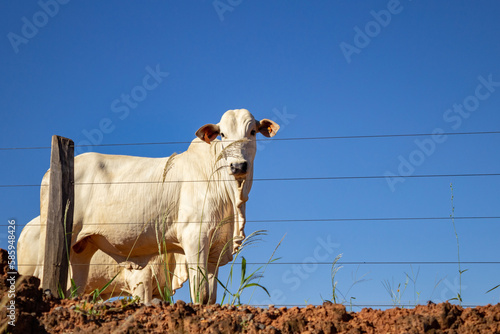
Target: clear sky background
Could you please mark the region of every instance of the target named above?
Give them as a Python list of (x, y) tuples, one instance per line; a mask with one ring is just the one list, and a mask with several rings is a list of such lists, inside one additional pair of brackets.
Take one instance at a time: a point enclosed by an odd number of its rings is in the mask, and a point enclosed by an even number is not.
[[(191, 141), (200, 125), (217, 122), (227, 109), (248, 108), (257, 119), (271, 118), (281, 125), (277, 138), (500, 131), (500, 4), (495, 1), (238, 1), (93, 1), (43, 0), (0, 3), (0, 148), (49, 146), (53, 134), (72, 138), (77, 145)], [(336, 275), (337, 287), (348, 303), (389, 305), (393, 303), (382, 282), (403, 288), (407, 273), (412, 277), (400, 301), (409, 304), (444, 301), (455, 297), (460, 287), (457, 264), (349, 264), (353, 262), (414, 262), (457, 261), (457, 242), (451, 220), (322, 221), (318, 219), (420, 218), (449, 217), (452, 210), (450, 183), (453, 183), (456, 217), (500, 217), (499, 200), (500, 176), (413, 178), (407, 176), (437, 174), (499, 173), (499, 134), (280, 141), (260, 143), (255, 164), (254, 178), (303, 178), (341, 176), (386, 176), (378, 179), (255, 181), (248, 204), (246, 233), (265, 228), (269, 233), (258, 246), (243, 253), (248, 262), (266, 262), (282, 237), (286, 235), (276, 254), (281, 264), (269, 265), (261, 282), (273, 294), (271, 298), (258, 291), (241, 299), (252, 304), (318, 304), (332, 296), (331, 263), (339, 253), (345, 263)], [(456, 219), (462, 262), (499, 262), (500, 219)], [(30, 150), (0, 150), (0, 185), (38, 185), (49, 166), (50, 149)], [(0, 248), (7, 248), (7, 220), (16, 219), (18, 230), (39, 214), (39, 187), (0, 187)], [(464, 305), (499, 303), (500, 290), (484, 293), (500, 283), (500, 264), (462, 264), (462, 292)], [(76, 147), (77, 154), (90, 150), (104, 153), (159, 157), (186, 150), (187, 144), (164, 145)], [(144, 77), (155, 71), (157, 80), (147, 81), (145, 90)], [(189, 300), (186, 287), (175, 298)], [(299, 222), (269, 222), (265, 220), (303, 220)], [(221, 269), (220, 278), (227, 278), (227, 268)]]

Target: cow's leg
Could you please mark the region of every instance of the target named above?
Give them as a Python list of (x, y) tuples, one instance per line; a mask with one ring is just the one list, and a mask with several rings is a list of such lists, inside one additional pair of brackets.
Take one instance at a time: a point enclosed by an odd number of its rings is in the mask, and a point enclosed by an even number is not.
[(187, 255), (186, 253), (186, 259), (188, 263), (189, 283), (191, 298), (194, 303), (201, 304), (207, 304), (209, 301), (209, 275), (207, 269), (206, 262), (203, 258), (203, 256), (198, 257), (198, 254), (193, 254)]
[(210, 304), (214, 304), (216, 303), (217, 295), (217, 283), (218, 267), (213, 263), (209, 263), (208, 266), (209, 291), (209, 298), (208, 303)]
[(182, 246), (184, 250), (189, 274), (189, 282), (191, 298), (194, 303), (201, 304), (205, 304), (209, 302), (210, 289), (209, 288), (209, 272), (207, 267), (208, 253), (208, 238), (201, 236), (201, 239), (198, 243), (198, 235), (188, 235), (183, 238)]
[(190, 291), (193, 302), (203, 304), (215, 304), (217, 299), (217, 279), (218, 268), (216, 268), (215, 264), (209, 264), (207, 267), (206, 264), (200, 263), (196, 266), (190, 264), (196, 263), (197, 259), (195, 256), (190, 261), (188, 256), (189, 281)]
[(70, 258), (71, 268), (71, 274), (68, 278), (68, 290), (72, 289), (71, 288), (71, 279), (73, 279), (75, 283), (76, 287), (78, 287), (77, 293), (80, 294), (85, 293), (86, 288), (88, 279), (90, 264), (92, 257), (97, 249), (94, 245), (91, 244), (85, 239), (80, 242), (81, 243), (76, 245), (79, 252), (75, 251), (71, 252)]

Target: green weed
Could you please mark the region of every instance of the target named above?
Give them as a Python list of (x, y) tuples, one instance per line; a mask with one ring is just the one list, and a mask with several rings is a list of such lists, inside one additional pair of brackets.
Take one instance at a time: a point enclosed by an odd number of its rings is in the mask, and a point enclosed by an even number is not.
[(401, 301), (409, 282), (409, 278), (406, 274), (406, 279), (404, 284), (398, 283), (397, 287), (394, 283), (393, 279), (392, 283), (387, 280), (383, 281), (382, 284), (390, 296), (394, 306), (401, 306)]
[(456, 229), (454, 211), (455, 213), (453, 187), (452, 183), (450, 183), (451, 195), (451, 202), (452, 210), (450, 216), (454, 230), (455, 236), (456, 236), (457, 246), (458, 269), (459, 275), (459, 291), (457, 292), (457, 296), (449, 300), (458, 300), (460, 305), (461, 305), (462, 301), (462, 274), (469, 270), (467, 269), (463, 270), (461, 269), (460, 252), (460, 248), (458, 234)]
[[(72, 299), (78, 296), (78, 290), (79, 288), (73, 278), (70, 279), (71, 284), (70, 291), (69, 289), (69, 294), (68, 298), (71, 299)], [(66, 294), (61, 287), (59, 283), (58, 288), (58, 294), (60, 299), (64, 299), (66, 298)]]
[(131, 306), (135, 304), (139, 303), (140, 299), (136, 296), (137, 297), (126, 297), (118, 300), (120, 301), (120, 307), (110, 307), (105, 304), (99, 302), (99, 303), (93, 301), (89, 301), (85, 300), (82, 304), (75, 306), (75, 312), (81, 313), (91, 317), (98, 317), (107, 313), (119, 313), (127, 309)]
[[(409, 305), (413, 304), (415, 306), (419, 304), (420, 292), (417, 291), (417, 282), (420, 271), (420, 268), (415, 272), (410, 264), (411, 275), (405, 272), (405, 279), (404, 283), (399, 283), (396, 285), (393, 279), (391, 283), (387, 280), (383, 281), (382, 284), (389, 295), (391, 299), (394, 306), (402, 306), (403, 297), (411, 281), (413, 287), (413, 303), (410, 300), (408, 304)], [(436, 284), (435, 289), (439, 285), (441, 281)]]
[(413, 286), (413, 294), (414, 306), (418, 305), (420, 297), (420, 292), (417, 291), (416, 287), (418, 278), (420, 271), (420, 266), (415, 274), (414, 270), (413, 272), (413, 268), (410, 264), (411, 273), (411, 277), (408, 273), (405, 272), (405, 274), (408, 280), (412, 282)]
[(494, 287), (487, 291), (486, 293), (488, 293), (500, 287), (500, 285), (498, 285)]
[(351, 312), (353, 306), (353, 302), (356, 298), (352, 296), (347, 301), (347, 297), (354, 286), (361, 283), (369, 280), (364, 278), (369, 274), (367, 272), (359, 278), (357, 278), (358, 274), (359, 266), (357, 267), (356, 271), (351, 273), (352, 284), (351, 284), (345, 293), (342, 293), (338, 287), (338, 281), (336, 281), (336, 276), (339, 271), (344, 266), (338, 266), (338, 261), (342, 258), (343, 254), (338, 254), (335, 258), (332, 263), (331, 271), (331, 275), (332, 293), (331, 301), (336, 304), (345, 304), (349, 303)]
[(279, 243), (268, 262), (263, 266), (261, 266), (251, 273), (247, 275), (247, 269), (246, 260), (242, 255), (240, 274), (241, 278), (237, 290), (233, 294), (229, 289), (232, 284), (234, 271), (234, 266), (238, 257), (243, 251), (245, 249), (253, 245), (261, 240), (260, 237), (268, 234), (263, 230), (258, 230), (249, 235), (244, 241), (234, 256), (230, 268), (226, 284), (222, 283), (218, 278), (217, 281), (224, 291), (221, 303), (222, 305), (226, 302), (230, 305), (241, 305), (241, 297), (244, 291), (252, 287), (262, 289), (269, 297), (270, 295), (267, 289), (259, 283), (260, 279), (262, 278), (266, 268), (269, 264), (278, 260), (280, 258), (273, 258), (276, 250), (280, 245)]
[(337, 287), (338, 281), (334, 280), (337, 273), (343, 266), (337, 266), (337, 263), (341, 258), (343, 254), (338, 254), (335, 258), (332, 264), (331, 271), (332, 292), (332, 300), (334, 304), (338, 303), (339, 299), (339, 294), (337, 290)]

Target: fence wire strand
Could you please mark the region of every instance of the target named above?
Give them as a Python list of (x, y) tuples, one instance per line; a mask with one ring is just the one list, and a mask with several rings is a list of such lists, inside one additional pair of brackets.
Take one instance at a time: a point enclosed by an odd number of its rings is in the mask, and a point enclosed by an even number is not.
[[(288, 181), (307, 181), (350, 180), (377, 179), (385, 179), (393, 176), (381, 175), (373, 175), (371, 176), (336, 176), (314, 177), (295, 177), (273, 178), (254, 178), (253, 182), (265, 182)], [(73, 184), (76, 186), (103, 185), (120, 185), (143, 184), (179, 183), (200, 183), (215, 182), (208, 180), (167, 180), (163, 181), (159, 180), (160, 181), (134, 181), (112, 182), (77, 182)], [(400, 176), (404, 178), (432, 178), (455, 177), (489, 177), (500, 176), (500, 173), (465, 173), (461, 174), (430, 174), (416, 175)], [(2, 184), (0, 188), (40, 187), (49, 185), (33, 184)], [(227, 179), (229, 180), (217, 180), (217, 182), (234, 182), (235, 180)]]
[[(342, 262), (336, 262), (336, 265), (457, 265), (458, 263), (468, 265), (500, 265), (500, 261), (424, 261), (344, 261)], [(246, 265), (283, 265), (287, 266), (296, 265), (301, 265), (310, 262), (300, 262), (245, 262)], [(122, 266), (118, 263), (91, 263), (90, 266)], [(314, 262), (315, 265), (327, 265), (331, 266), (334, 262)], [(44, 266), (41, 264), (22, 264), (18, 263), (18, 266)], [(148, 263), (148, 266), (163, 266), (165, 263)], [(71, 266), (85, 266), (89, 264), (72, 263)], [(231, 261), (231, 265), (241, 266), (242, 262), (235, 262), (234, 265)], [(191, 266), (199, 265), (198, 263), (182, 263)]]
[[(437, 135), (442, 136), (482, 135), (500, 134), (500, 131), (475, 131), (473, 132), (464, 132), (434, 133), (424, 133), (402, 134), (386, 134), (364, 135), (329, 136), (309, 137), (283, 138), (274, 138), (270, 139), (264, 138), (255, 140), (259, 142), (278, 141), (300, 141), (323, 140), (355, 139), (365, 139), (388, 138), (414, 137), (431, 136)], [(100, 144), (78, 145), (74, 145), (74, 147), (106, 147), (129, 146), (169, 145), (191, 144), (193, 141), (171, 141), (167, 142), (122, 143)], [(35, 146), (31, 147), (6, 147), (0, 148), (0, 151), (19, 150), (37, 150), (50, 149), (50, 146)]]
[[(268, 219), (246, 220), (246, 223), (293, 223), (314, 222), (318, 223), (333, 222), (362, 222), (407, 221), (430, 221), (449, 220), (452, 218), (448, 217), (393, 217), (359, 218), (321, 218), (299, 219)], [(454, 217), (455, 220), (489, 220), (500, 219), (500, 216), (465, 216), (461, 217)], [(113, 223), (107, 222), (106, 225), (144, 225), (144, 222), (140, 222), (134, 223), (135, 222)], [(208, 224), (214, 222), (206, 221), (204, 222), (175, 222), (175, 224)], [(105, 223), (96, 222), (92, 223), (85, 223), (86, 226), (95, 225), (102, 225)], [(33, 224), (29, 226), (44, 226), (47, 224)], [(0, 226), (6, 227), (11, 225), (5, 224), (0, 224)], [(173, 223), (167, 223), (168, 225)]]

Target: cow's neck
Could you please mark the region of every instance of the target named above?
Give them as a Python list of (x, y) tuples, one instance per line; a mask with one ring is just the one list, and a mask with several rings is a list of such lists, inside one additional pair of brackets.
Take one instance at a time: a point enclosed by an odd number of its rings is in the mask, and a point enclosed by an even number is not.
[(211, 165), (214, 166), (212, 173), (217, 174), (215, 179), (224, 181), (219, 183), (227, 193), (232, 207), (233, 223), (233, 254), (237, 251), (245, 237), (244, 229), (246, 221), (246, 205), (252, 185), (253, 175), (253, 163), (245, 179), (237, 181), (234, 176), (229, 174), (226, 160), (224, 159), (216, 160), (222, 150), (222, 146), (220, 142), (213, 142), (211, 145), (211, 155), (214, 163)]
[(252, 165), (244, 182), (237, 182), (233, 176), (229, 174), (229, 170), (225, 158), (218, 159), (223, 149), (220, 141), (215, 141), (208, 145), (199, 140), (197, 139), (189, 146), (188, 153), (196, 156), (195, 161), (201, 161), (206, 162), (201, 166), (203, 178), (209, 182), (207, 187), (205, 183), (201, 189), (199, 195), (203, 197), (203, 221), (219, 222), (225, 219), (231, 218), (233, 222), (232, 226), (233, 248), (233, 252), (236, 252), (245, 237), (244, 230), (246, 218), (245, 213), (245, 206), (252, 185), (253, 171)]

